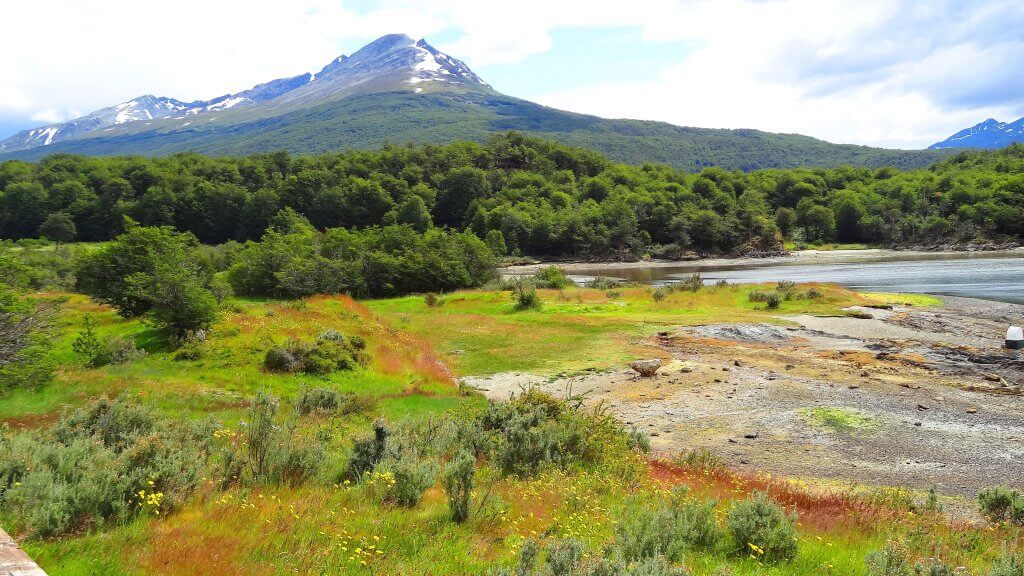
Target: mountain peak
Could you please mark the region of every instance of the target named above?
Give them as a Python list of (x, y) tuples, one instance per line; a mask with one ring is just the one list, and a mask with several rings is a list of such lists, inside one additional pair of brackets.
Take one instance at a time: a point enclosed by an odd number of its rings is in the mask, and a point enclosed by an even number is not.
[[(70, 121), (23, 131), (1, 142), (0, 153), (52, 145), (57, 142), (89, 136), (108, 135), (144, 130), (155, 122), (164, 128), (176, 125), (183, 127), (216, 120), (219, 114), (231, 109), (282, 111), (322, 101), (333, 101), (361, 94), (394, 92), (431, 93), (450, 91), (462, 93), (481, 90), (491, 93), (491, 88), (461, 61), (441, 52), (422, 39), (414, 40), (409, 34), (387, 34), (364, 46), (350, 56), (340, 55), (316, 73), (272, 80), (238, 93), (224, 95), (208, 100), (185, 102), (170, 98), (146, 94)], [(242, 113), (231, 111), (232, 118)]]
[(1024, 117), (1011, 123), (1001, 122), (993, 118), (989, 118), (984, 121), (956, 133), (945, 140), (931, 145), (928, 149), (965, 148), (1000, 148), (1018, 142), (1024, 142)]

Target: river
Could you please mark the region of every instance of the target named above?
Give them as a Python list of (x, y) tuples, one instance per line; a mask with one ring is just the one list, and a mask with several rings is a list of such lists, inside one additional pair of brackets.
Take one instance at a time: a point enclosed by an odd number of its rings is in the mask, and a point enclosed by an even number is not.
[(698, 270), (708, 285), (723, 279), (731, 283), (756, 283), (786, 280), (801, 282), (834, 282), (859, 291), (904, 292), (962, 296), (1024, 304), (1024, 255), (1008, 255), (1004, 253), (902, 255), (896, 252), (872, 257), (851, 257), (851, 261), (833, 260), (826, 263), (805, 264), (798, 257), (791, 262), (747, 260), (716, 265), (688, 262), (675, 265), (658, 264), (649, 266), (634, 264), (618, 267), (607, 264), (589, 269), (584, 265), (573, 266), (571, 276), (580, 282), (595, 276), (611, 276), (653, 285), (661, 285), (677, 282)]

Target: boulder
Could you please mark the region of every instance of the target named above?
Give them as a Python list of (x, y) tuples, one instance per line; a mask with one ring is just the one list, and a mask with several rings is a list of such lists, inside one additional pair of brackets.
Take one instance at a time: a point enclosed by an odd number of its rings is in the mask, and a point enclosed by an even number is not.
[(643, 360), (638, 360), (631, 362), (629, 366), (643, 377), (654, 377), (662, 363), (660, 359), (645, 359)]

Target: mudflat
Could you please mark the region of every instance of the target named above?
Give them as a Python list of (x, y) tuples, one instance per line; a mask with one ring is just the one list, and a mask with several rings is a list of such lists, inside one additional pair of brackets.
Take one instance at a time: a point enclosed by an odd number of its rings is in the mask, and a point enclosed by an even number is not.
[(697, 325), (664, 330), (651, 338), (664, 364), (654, 377), (645, 378), (628, 368), (569, 376), (511, 373), (463, 379), (493, 399), (506, 398), (532, 385), (558, 395), (580, 395), (588, 405), (604, 404), (615, 416), (647, 433), (656, 452), (667, 455), (696, 448), (707, 448), (732, 467), (825, 483), (910, 487), (924, 490), (934, 485), (943, 493), (971, 498), (982, 487), (1015, 481), (1024, 475), (1024, 397), (1024, 362), (1017, 353), (1001, 349), (1007, 324), (1024, 318), (1024, 306), (948, 297), (941, 308), (925, 308), (897, 305), (889, 309), (853, 309), (857, 317), (777, 316), (782, 325), (763, 323)]

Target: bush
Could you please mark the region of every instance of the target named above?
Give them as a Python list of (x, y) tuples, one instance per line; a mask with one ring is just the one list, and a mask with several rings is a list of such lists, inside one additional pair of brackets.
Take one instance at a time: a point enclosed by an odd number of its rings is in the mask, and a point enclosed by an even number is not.
[(536, 287), (541, 288), (556, 289), (560, 290), (573, 285), (573, 281), (566, 275), (563, 269), (555, 266), (550, 266), (541, 269), (533, 276)]
[(680, 283), (678, 288), (692, 292), (696, 292), (704, 287), (704, 282), (700, 273), (695, 272)]
[(73, 351), (83, 359), (85, 364), (90, 367), (99, 367), (112, 364), (121, 364), (140, 359), (146, 356), (146, 352), (137, 348), (132, 340), (119, 335), (102, 340), (95, 331), (96, 322), (91, 315), (84, 318), (84, 327), (72, 344)]
[(420, 500), (423, 493), (434, 484), (438, 470), (437, 463), (408, 454), (403, 455), (391, 461), (380, 464), (382, 468), (391, 472), (395, 481), (388, 495), (388, 499), (401, 506), (408, 507), (415, 507)]
[(609, 290), (622, 287), (626, 282), (616, 278), (598, 276), (584, 283), (585, 287), (600, 290)]
[(319, 336), (315, 342), (308, 343), (292, 339), (287, 340), (283, 346), (276, 346), (268, 350), (264, 358), (264, 368), (272, 372), (297, 372), (320, 375), (324, 375), (341, 370), (352, 370), (367, 363), (369, 358), (364, 351), (366, 344), (362, 338), (356, 336), (349, 338), (336, 331), (329, 329)]
[(387, 441), (391, 431), (380, 421), (373, 423), (373, 431), (371, 435), (358, 438), (354, 440), (352, 453), (349, 462), (347, 476), (351, 479), (357, 480), (367, 473), (373, 471), (377, 464), (384, 458)]
[(753, 496), (734, 504), (727, 514), (727, 525), (733, 540), (735, 553), (744, 555), (751, 554), (767, 562), (788, 561), (796, 556), (798, 548), (796, 532), (793, 517), (787, 514), (763, 492), (756, 492)]
[(489, 448), (495, 462), (503, 474), (524, 477), (533, 476), (547, 467), (564, 468), (575, 462), (597, 463), (616, 453), (643, 451), (649, 448), (645, 437), (629, 433), (621, 423), (606, 414), (587, 413), (547, 394), (534, 390), (528, 390), (512, 401), (501, 403), (491, 403), (480, 418), (479, 425), (483, 432), (490, 435)]
[(0, 434), (0, 511), (11, 514), (19, 524), (12, 528), (43, 539), (79, 530), (97, 528), (109, 521), (127, 521), (140, 514), (162, 514), (174, 509), (196, 490), (204, 476), (211, 451), (212, 427), (208, 424), (158, 419), (144, 408), (126, 399), (102, 400), (65, 416), (50, 433)]
[(868, 576), (913, 576), (910, 564), (902, 553), (897, 549), (890, 545), (879, 551), (874, 551), (868, 554), (865, 560), (868, 571)]
[(276, 417), (279, 407), (278, 398), (259, 392), (253, 400), (246, 418), (241, 424), (241, 443), (231, 446), (224, 458), (224, 482), (227, 486), (235, 481), (296, 486), (303, 484), (318, 473), (324, 456), (323, 446), (318, 443), (298, 445), (294, 421), (288, 420), (278, 423)]
[(781, 304), (783, 297), (779, 292), (770, 292), (758, 290), (752, 290), (748, 295), (748, 300), (751, 302), (762, 302), (766, 304), (766, 308), (771, 309), (776, 309)]
[(991, 522), (1003, 522), (1007, 521), (1015, 524), (1024, 526), (1024, 497), (1016, 491), (1000, 486), (982, 489), (977, 496), (980, 513)]
[(516, 311), (533, 310), (539, 310), (542, 305), (541, 301), (534, 287), (521, 284), (514, 289), (513, 293), (514, 307)]
[(432, 292), (428, 292), (424, 297), (425, 304), (430, 308), (435, 308), (441, 305), (443, 301), (437, 294)]
[(337, 391), (329, 388), (320, 387), (316, 388), (303, 388), (300, 392), (294, 403), (297, 412), (304, 415), (314, 412), (329, 413), (333, 413), (337, 411), (341, 403), (341, 394)]
[(988, 576), (1024, 576), (1024, 559), (1020, 558), (1014, 553), (1004, 553), (1004, 554), (992, 564)]
[(443, 480), (445, 489), (448, 495), (449, 506), (453, 520), (457, 523), (465, 522), (469, 518), (471, 497), (474, 482), (473, 481), (475, 470), (475, 460), (472, 453), (462, 450), (450, 461), (446, 467)]
[(685, 486), (675, 489), (669, 499), (651, 504), (640, 504), (635, 502), (627, 506), (615, 527), (617, 550), (625, 560), (631, 561), (661, 556), (674, 561), (682, 560), (685, 550), (698, 550), (713, 551), (721, 540), (722, 532), (718, 524), (716, 514), (717, 502), (712, 500), (701, 502), (688, 499)]
[(669, 293), (668, 289), (665, 286), (655, 288), (652, 292), (652, 297), (655, 302), (660, 302), (664, 300)]

